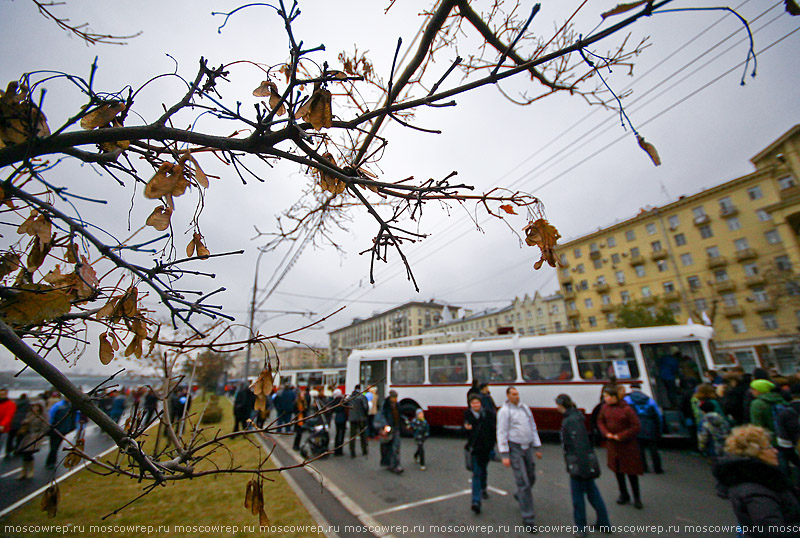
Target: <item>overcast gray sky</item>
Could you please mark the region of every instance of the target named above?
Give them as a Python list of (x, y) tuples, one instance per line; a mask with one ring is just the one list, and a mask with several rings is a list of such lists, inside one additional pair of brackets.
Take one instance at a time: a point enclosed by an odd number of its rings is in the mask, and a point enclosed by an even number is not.
[[(614, 112), (587, 105), (581, 98), (559, 94), (524, 108), (510, 103), (492, 86), (459, 97), (457, 108), (420, 110), (416, 124), (443, 130), (441, 135), (422, 134), (392, 123), (382, 133), (391, 141), (380, 167), (386, 179), (442, 177), (457, 169), (458, 179), (483, 191), (500, 185), (541, 197), (548, 217), (566, 240), (636, 214), (644, 206), (661, 204), (752, 171), (749, 158), (799, 121), (797, 56), (800, 18), (784, 14), (783, 1), (734, 0), (731, 4), (751, 23), (758, 57), (758, 75), (739, 85), (747, 49), (746, 33), (737, 18), (718, 12), (667, 13), (633, 25), (631, 43), (649, 34), (651, 45), (636, 59), (632, 77), (620, 67), (609, 78), (619, 93), (629, 87), (633, 93), (624, 101), (629, 117), (641, 134), (658, 148), (664, 164), (656, 169)], [(418, 226), (431, 237), (406, 249), (421, 290), (417, 295), (395, 255), (376, 272), (376, 285), (369, 285), (369, 257), (356, 254), (369, 246), (376, 229), (362, 212), (355, 212), (350, 231), (336, 235), (346, 254), (327, 248), (306, 248), (262, 308), (274, 310), (310, 311), (323, 316), (345, 305), (346, 310), (300, 336), (309, 345), (327, 345), (327, 331), (407, 300), (435, 300), (477, 309), (501, 305), (517, 295), (554, 292), (558, 285), (554, 269), (532, 270), (539, 249), (523, 247), (505, 224), (477, 211), (482, 233), (467, 215), (475, 207), (443, 209), (430, 205)], [(222, 20), (210, 13), (232, 9), (238, 2), (172, 1), (105, 2), (73, 1), (58, 10), (76, 22), (88, 21), (96, 32), (144, 33), (126, 46), (86, 46), (37, 14), (32, 2), (0, 0), (0, 30), (6, 44), (0, 75), (3, 86), (26, 71), (51, 69), (87, 75), (94, 56), (100, 56), (96, 87), (112, 92), (177, 68), (184, 77), (193, 78), (201, 54), (213, 65), (244, 59), (273, 64), (286, 61), (286, 39), (276, 15), (268, 8), (250, 8), (231, 20), (221, 34), (216, 31)], [(218, 300), (244, 324), (257, 259), (254, 227), (274, 230), (274, 216), (295, 199), (308, 181), (295, 165), (262, 170), (267, 182), (243, 184), (229, 169), (201, 160), (204, 169), (223, 176), (211, 184), (200, 225), (212, 253), (243, 248), (247, 253), (232, 260), (203, 262), (202, 268), (217, 272), (217, 281), (203, 285), (209, 290), (222, 284), (229, 289)], [(308, 45), (324, 43), (327, 51), (315, 57), (336, 67), (340, 51), (367, 50), (377, 70), (387, 78), (398, 36), (410, 43), (423, 20), (417, 14), (432, 2), (404, 0), (383, 15), (388, 2), (375, 0), (302, 0), (294, 34)], [(50, 178), (70, 185), (70, 190), (108, 197), (113, 202), (106, 208), (81, 206), (82, 213), (102, 222), (121, 237), (126, 236), (128, 209), (133, 195), (132, 229), (136, 229), (153, 208), (130, 184), (123, 188), (87, 168), (71, 164)], [(263, 78), (254, 68), (236, 67), (222, 91), (227, 103), (242, 102), (244, 110), (257, 101), (250, 94)], [(51, 85), (44, 108), (52, 127), (75, 111), (81, 100), (65, 83)], [(148, 119), (183, 93), (178, 83), (166, 80), (139, 96), (135, 109)], [(546, 0), (529, 30), (548, 36), (582, 2)], [(264, 312), (258, 315), (259, 329), (268, 334), (307, 323), (308, 318)], [(587, 34), (600, 22), (599, 14), (617, 2), (593, 0), (576, 17), (576, 32)], [(259, 283), (274, 282), (286, 249), (262, 256)], [(92, 346), (77, 366), (83, 370), (104, 370)], [(717, 0), (676, 1), (671, 7), (716, 6)], [(463, 57), (474, 52), (475, 40), (463, 39), (457, 52)], [(511, 95), (530, 82), (521, 79), (501, 85)], [(456, 52), (436, 56), (443, 71)], [(197, 128), (227, 130), (205, 118)], [(5, 350), (0, 353), (0, 368), (13, 366)], [(520, 217), (507, 223), (519, 230), (525, 223)], [(176, 240), (181, 249), (190, 235)], [(601, 55), (612, 45), (595, 48)], [(477, 10), (490, 2), (473, 2)]]

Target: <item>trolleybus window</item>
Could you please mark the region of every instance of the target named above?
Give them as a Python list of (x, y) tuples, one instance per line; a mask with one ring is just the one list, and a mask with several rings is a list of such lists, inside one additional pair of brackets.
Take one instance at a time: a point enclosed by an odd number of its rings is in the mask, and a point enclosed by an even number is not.
[(528, 349), (520, 350), (520, 363), (522, 371), (522, 376), (525, 381), (567, 380), (573, 378), (573, 373), (568, 350), (566, 347), (549, 347), (551, 348)]
[(433, 355), (429, 356), (429, 376), (431, 384), (465, 383), (467, 379), (466, 360), (466, 355), (462, 353), (457, 353), (453, 354)]
[(472, 370), (473, 380), (477, 380), (480, 382), (513, 382), (517, 379), (513, 352), (509, 350), (502, 351), (476, 352), (471, 354)]
[(391, 364), (391, 383), (394, 385), (401, 385), (424, 384), (424, 360), (422, 356), (410, 356), (408, 357), (397, 357), (392, 359)]
[(633, 348), (630, 344), (621, 343), (617, 344), (605, 344), (576, 346), (576, 354), (580, 376), (586, 380), (597, 380), (608, 379), (613, 376), (619, 379), (639, 378), (639, 372)]

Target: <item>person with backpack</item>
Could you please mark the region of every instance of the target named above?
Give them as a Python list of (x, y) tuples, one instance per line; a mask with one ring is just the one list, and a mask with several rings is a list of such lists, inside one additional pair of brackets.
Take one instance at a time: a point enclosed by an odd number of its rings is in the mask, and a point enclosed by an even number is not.
[(775, 431), (776, 435), (779, 460), (779, 467), (798, 489), (800, 489), (800, 457), (795, 449), (800, 441), (800, 382), (796, 382), (790, 389), (791, 401), (782, 409), (776, 415)]
[(656, 474), (660, 474), (664, 472), (657, 445), (662, 433), (663, 416), (661, 410), (655, 400), (641, 391), (641, 384), (633, 383), (629, 394), (624, 397), (624, 401), (633, 408), (639, 418), (640, 424), (640, 429), (637, 435), (641, 457), (645, 473), (649, 472), (645, 451), (649, 451), (652, 461), (653, 469)]
[(750, 407), (750, 423), (754, 425), (762, 427), (773, 435), (773, 445), (777, 446), (777, 441), (774, 437), (776, 430), (775, 423), (777, 415), (786, 407), (787, 401), (777, 392), (775, 392), (775, 384), (770, 381), (763, 379), (758, 379), (751, 382), (750, 387), (753, 398)]
[(62, 397), (59, 401), (52, 405), (49, 411), (49, 423), (52, 429), (49, 434), (50, 448), (46, 461), (46, 469), (54, 469), (59, 447), (60, 447), (64, 437), (75, 429), (76, 418), (70, 402), (66, 398)]

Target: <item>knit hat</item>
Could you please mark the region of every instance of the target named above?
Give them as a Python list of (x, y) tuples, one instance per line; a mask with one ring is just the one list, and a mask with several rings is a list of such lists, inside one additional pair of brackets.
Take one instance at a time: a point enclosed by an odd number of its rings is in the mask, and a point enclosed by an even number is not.
[(341, 390), (342, 389), (336, 388), (333, 392), (333, 397), (341, 397), (343, 394)]
[(763, 379), (756, 379), (750, 383), (750, 388), (755, 390), (760, 393), (768, 393), (772, 391), (775, 387), (773, 383), (767, 380)]

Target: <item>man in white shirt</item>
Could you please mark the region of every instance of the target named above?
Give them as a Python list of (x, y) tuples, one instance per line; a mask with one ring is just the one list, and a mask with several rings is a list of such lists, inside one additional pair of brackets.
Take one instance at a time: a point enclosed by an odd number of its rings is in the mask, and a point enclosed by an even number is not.
[(532, 489), (536, 479), (534, 455), (540, 460), (543, 454), (538, 451), (534, 453), (534, 448), (541, 447), (541, 443), (533, 416), (529, 408), (520, 402), (519, 391), (514, 387), (509, 387), (506, 392), (507, 400), (500, 409), (497, 416), (497, 444), (503, 466), (512, 468), (517, 486), (515, 497), (519, 503), (524, 526), (528, 527), (529, 532), (535, 533), (534, 511)]

